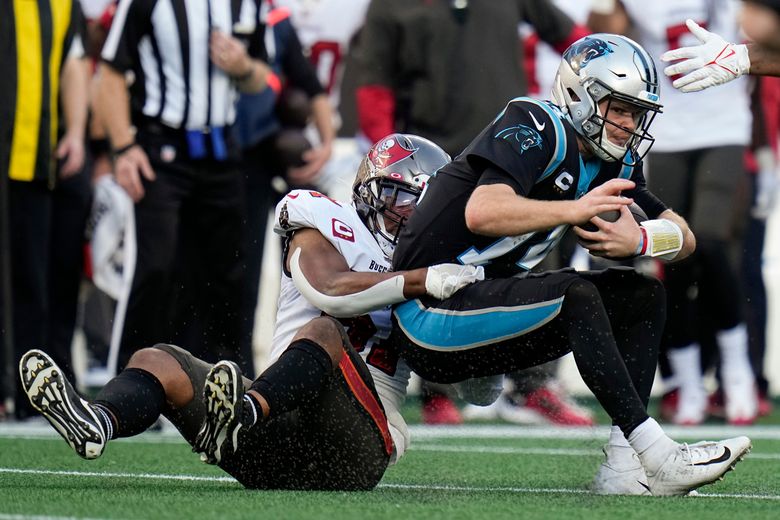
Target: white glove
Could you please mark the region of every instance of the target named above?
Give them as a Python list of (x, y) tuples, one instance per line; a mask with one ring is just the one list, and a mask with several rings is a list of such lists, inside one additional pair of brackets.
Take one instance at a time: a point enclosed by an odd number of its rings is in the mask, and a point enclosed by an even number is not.
[(455, 264), (439, 264), (434, 266), (428, 267), (425, 284), (427, 294), (437, 299), (442, 300), (446, 299), (465, 286), (478, 281), (484, 280), (484, 270), (482, 266), (478, 266)]
[(756, 181), (756, 196), (754, 204), (751, 210), (751, 215), (755, 218), (761, 220), (766, 220), (772, 212), (775, 206), (778, 196), (778, 189), (780, 189), (780, 180), (778, 177), (778, 168), (775, 162), (773, 151), (768, 147), (757, 150), (755, 154), (759, 168)]
[(714, 86), (726, 83), (736, 78), (749, 73), (750, 63), (747, 46), (727, 42), (720, 36), (701, 27), (689, 18), (686, 23), (689, 30), (703, 44), (695, 46), (678, 48), (668, 51), (661, 56), (661, 60), (667, 62), (679, 60), (684, 60), (668, 66), (663, 70), (667, 76), (684, 75), (672, 82), (673, 86), (683, 92), (695, 92)]

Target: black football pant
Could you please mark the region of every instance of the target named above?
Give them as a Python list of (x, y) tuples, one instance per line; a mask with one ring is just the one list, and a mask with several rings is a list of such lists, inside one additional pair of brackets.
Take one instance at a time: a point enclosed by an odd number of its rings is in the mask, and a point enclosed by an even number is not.
[(604, 271), (579, 273), (567, 270), (509, 279), (488, 280), (470, 285), (447, 300), (419, 299), (402, 304), (395, 308), (392, 340), (412, 369), (422, 377), (437, 382), (447, 383), (527, 368), (561, 357), (571, 351), (583, 379), (612, 419), (626, 435), (648, 417), (646, 410), (655, 372), (665, 312), (665, 296), (661, 282), (626, 268), (612, 268)]

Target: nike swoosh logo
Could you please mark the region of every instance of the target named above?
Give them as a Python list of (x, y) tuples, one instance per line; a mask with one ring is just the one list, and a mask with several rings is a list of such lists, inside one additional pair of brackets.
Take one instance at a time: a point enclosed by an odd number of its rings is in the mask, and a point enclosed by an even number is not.
[(637, 483), (647, 490), (648, 492), (652, 492), (651, 491), (648, 484), (645, 483), (637, 480)]
[(542, 131), (543, 131), (546, 125), (546, 122), (540, 124), (533, 114), (533, 113), (529, 111), (529, 115), (530, 115), (537, 130), (541, 132)]
[(694, 465), (707, 465), (719, 463), (727, 461), (731, 456), (731, 452), (728, 447), (724, 447), (724, 453), (720, 456), (714, 459), (704, 462), (695, 463)]

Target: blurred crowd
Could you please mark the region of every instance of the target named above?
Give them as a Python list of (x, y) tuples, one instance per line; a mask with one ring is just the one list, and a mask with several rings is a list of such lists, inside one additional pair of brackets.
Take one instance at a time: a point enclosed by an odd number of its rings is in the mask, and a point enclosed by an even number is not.
[[(33, 413), (25, 399), (14, 400), (17, 358), (27, 349), (44, 347), (82, 388), (102, 386), (138, 349), (162, 342), (181, 345), (203, 360), (234, 359), (251, 380), (264, 363), (258, 344), (257, 308), (277, 287), (264, 287), (261, 275), (264, 256), (279, 253), (265, 241), (269, 212), (286, 192), (301, 187), (347, 201), (358, 161), (373, 142), (392, 132), (412, 133), (432, 139), (454, 158), (514, 96), (548, 97), (563, 49), (589, 32), (613, 32), (634, 38), (656, 58), (667, 50), (696, 43), (684, 24), (687, 18), (735, 43), (752, 34), (778, 34), (780, 1), (760, 0), (589, 0), (211, 0), (178, 0), (43, 0), (3, 3), (0, 27), (3, 51), (0, 211), (3, 360), (6, 402), (0, 413), (21, 421)], [(660, 78), (664, 113), (654, 123), (655, 144), (645, 163), (650, 189), (690, 223), (698, 238), (697, 253), (671, 267), (646, 259), (635, 266), (662, 279), (667, 290), (668, 313), (661, 358), (661, 418), (680, 425), (697, 425), (714, 416), (733, 424), (748, 424), (771, 412), (772, 402), (764, 364), (767, 346), (767, 299), (761, 265), (768, 217), (774, 209), (779, 179), (780, 78), (744, 77), (697, 95), (678, 92), (665, 75)], [(593, 425), (595, 415), (569, 395), (557, 361), (540, 367), (505, 375), (503, 395), (489, 407), (459, 406), (449, 387), (421, 382), (421, 414), (427, 424), (499, 419), (519, 424)], [(569, 239), (540, 269), (601, 265)], [(79, 364), (73, 355), (74, 333), (86, 347), (87, 359)]]

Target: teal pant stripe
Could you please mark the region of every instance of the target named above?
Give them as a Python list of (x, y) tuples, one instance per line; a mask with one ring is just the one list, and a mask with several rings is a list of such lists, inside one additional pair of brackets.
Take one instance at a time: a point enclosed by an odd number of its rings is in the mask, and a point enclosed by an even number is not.
[(557, 299), (536, 304), (511, 307), (502, 307), (486, 309), (478, 311), (448, 311), (440, 309), (427, 309), (416, 299), (397, 306), (394, 313), (398, 323), (405, 334), (419, 346), (435, 350), (452, 351), (473, 348), (516, 337), (531, 331), (545, 324), (554, 318), (560, 311), (563, 301), (563, 297)]

